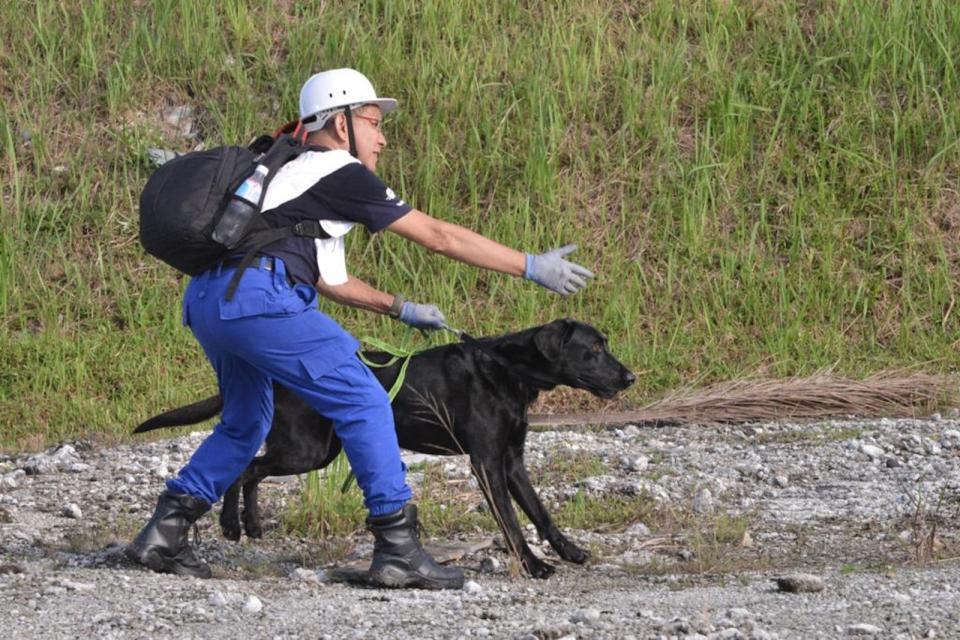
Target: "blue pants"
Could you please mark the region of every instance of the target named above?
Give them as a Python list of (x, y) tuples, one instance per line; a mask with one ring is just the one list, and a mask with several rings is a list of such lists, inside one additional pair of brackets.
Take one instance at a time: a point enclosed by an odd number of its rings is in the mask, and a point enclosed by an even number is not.
[(215, 369), (224, 406), (220, 422), (174, 479), (167, 481), (168, 490), (201, 498), (211, 503), (217, 502), (253, 459), (269, 432), (273, 414), (273, 380), (290, 389), (321, 414), (331, 419), (363, 494), (368, 511), (375, 516), (399, 510), (411, 497), (400, 455), (389, 398), (381, 385), (357, 356), (359, 342), (316, 307), (316, 290), (308, 285), (289, 286), (282, 260), (275, 259), (273, 272), (264, 268), (270, 258), (264, 258), (246, 271), (232, 301), (223, 299), (234, 268), (216, 268), (196, 277), (188, 284), (183, 305), (183, 321), (189, 326)]

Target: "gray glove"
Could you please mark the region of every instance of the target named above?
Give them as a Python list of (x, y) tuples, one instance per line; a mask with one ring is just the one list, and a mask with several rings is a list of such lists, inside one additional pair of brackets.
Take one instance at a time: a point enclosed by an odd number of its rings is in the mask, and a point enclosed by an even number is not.
[(570, 244), (558, 249), (553, 250), (540, 255), (527, 254), (524, 278), (531, 280), (544, 287), (565, 296), (576, 292), (587, 285), (586, 279), (595, 276), (591, 271), (575, 263), (565, 260), (564, 257), (576, 250), (577, 244)]
[(437, 306), (430, 304), (418, 304), (405, 301), (401, 309), (398, 319), (406, 324), (419, 329), (438, 329), (442, 328), (446, 321), (444, 316)]

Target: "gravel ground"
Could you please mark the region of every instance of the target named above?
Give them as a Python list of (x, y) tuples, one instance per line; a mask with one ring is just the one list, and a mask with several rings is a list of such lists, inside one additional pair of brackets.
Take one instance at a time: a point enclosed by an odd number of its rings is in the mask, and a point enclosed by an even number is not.
[[(584, 567), (564, 564), (538, 542), (534, 549), (563, 566), (546, 582), (524, 578), (497, 544), (456, 561), (466, 569), (468, 582), (461, 592), (374, 590), (331, 580), (330, 567), (319, 566), (316, 543), (282, 535), (274, 523), (283, 503), (298, 487), (296, 479), (270, 479), (260, 492), (268, 527), (264, 540), (230, 543), (220, 538), (213, 515), (202, 519), (200, 554), (212, 564), (215, 578), (204, 581), (152, 574), (125, 561), (121, 545), (148, 519), (163, 482), (197, 446), (203, 434), (112, 448), (77, 442), (36, 454), (0, 458), (0, 626), (10, 638), (432, 638), (480, 637), (542, 639), (603, 638), (960, 638), (960, 420), (935, 416), (925, 420), (839, 420), (805, 423), (575, 429), (530, 433), (527, 450), (528, 464), (551, 511), (570, 499), (647, 496), (656, 509), (618, 526), (570, 531), (572, 538), (592, 549), (593, 559)], [(596, 475), (567, 478), (546, 472), (558, 460), (579, 461)], [(736, 540), (704, 538), (689, 527), (668, 524), (697, 522), (736, 531)], [(444, 457), (436, 462), (451, 481), (467, 474), (464, 460)], [(788, 593), (777, 579), (806, 574), (808, 592)], [(371, 543), (364, 534), (350, 542), (350, 559), (370, 557)]]

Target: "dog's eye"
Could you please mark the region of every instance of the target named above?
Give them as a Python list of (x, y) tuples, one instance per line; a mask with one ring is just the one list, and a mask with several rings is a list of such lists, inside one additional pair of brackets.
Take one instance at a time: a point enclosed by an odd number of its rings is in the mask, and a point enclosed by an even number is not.
[(592, 344), (591, 350), (592, 352), (597, 353), (602, 353), (603, 351), (603, 344), (599, 342)]

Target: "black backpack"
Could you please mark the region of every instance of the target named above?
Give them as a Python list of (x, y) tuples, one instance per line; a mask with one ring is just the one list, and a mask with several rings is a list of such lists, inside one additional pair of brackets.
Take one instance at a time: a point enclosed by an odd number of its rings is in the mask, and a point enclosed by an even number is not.
[(281, 133), (275, 137), (262, 135), (248, 147), (228, 146), (187, 153), (164, 163), (150, 177), (140, 197), (140, 242), (146, 251), (178, 270), (189, 275), (198, 275), (239, 252), (246, 252), (227, 291), (227, 299), (232, 298), (243, 272), (253, 261), (260, 249), (278, 240), (295, 235), (317, 238), (329, 238), (317, 221), (304, 221), (289, 227), (272, 227), (258, 213), (248, 226), (239, 245), (230, 249), (212, 239), (213, 231), (234, 192), (260, 163), (268, 168), (258, 204), (260, 208), (270, 182), (280, 167), (307, 151), (321, 149), (303, 144), (295, 131), (293, 135)]

